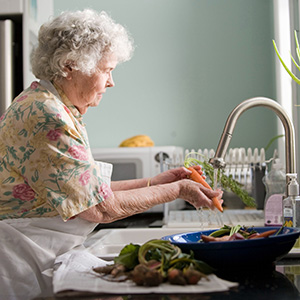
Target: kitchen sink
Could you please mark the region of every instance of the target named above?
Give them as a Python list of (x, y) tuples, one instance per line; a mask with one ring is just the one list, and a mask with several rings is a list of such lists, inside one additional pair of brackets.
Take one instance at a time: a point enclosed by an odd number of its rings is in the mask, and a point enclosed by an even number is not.
[[(203, 229), (191, 228), (123, 228), (119, 229), (105, 229), (94, 232), (90, 235), (85, 243), (85, 245), (91, 253), (97, 256), (102, 259), (109, 260), (113, 260), (114, 257), (116, 257), (124, 246), (131, 243), (136, 244), (142, 244), (152, 239), (160, 239), (164, 236), (182, 233), (200, 231)], [(295, 247), (286, 255), (289, 257), (300, 257), (300, 248)]]
[(187, 232), (197, 231), (197, 229), (195, 228), (132, 228), (124, 229), (105, 229), (94, 232), (90, 235), (85, 243), (85, 246), (88, 247), (89, 251), (95, 255), (103, 259), (111, 259), (119, 254), (120, 250), (126, 245), (131, 243), (136, 244), (142, 244), (152, 239), (159, 239), (163, 237), (163, 236)]

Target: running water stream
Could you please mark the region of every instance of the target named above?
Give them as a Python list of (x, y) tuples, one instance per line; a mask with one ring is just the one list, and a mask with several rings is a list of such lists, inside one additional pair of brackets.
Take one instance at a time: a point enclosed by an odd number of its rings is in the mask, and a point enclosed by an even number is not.
[(218, 184), (218, 169), (214, 169), (213, 185), (213, 187), (212, 187), (214, 191), (217, 190)]
[[(213, 181), (212, 188), (213, 190), (217, 190), (218, 186), (218, 169), (214, 169)], [(205, 218), (204, 217), (203, 208), (201, 207), (199, 208), (197, 208), (197, 213), (199, 214), (201, 222), (200, 223), (200, 229), (203, 230), (205, 229), (203, 225), (204, 221), (207, 221), (203, 219)], [(219, 214), (223, 225), (224, 225), (222, 213), (221, 213), (216, 209), (212, 209), (214, 210), (210, 210), (209, 215), (214, 215), (215, 218), (217, 213), (218, 214)]]
[[(218, 175), (219, 169), (214, 169), (213, 187), (212, 187), (214, 191), (217, 190), (218, 186), (218, 177), (219, 177)], [(215, 214), (219, 213), (221, 221), (222, 221), (222, 226), (224, 226), (223, 218), (223, 214), (218, 212), (215, 208), (212, 212), (216, 213)]]

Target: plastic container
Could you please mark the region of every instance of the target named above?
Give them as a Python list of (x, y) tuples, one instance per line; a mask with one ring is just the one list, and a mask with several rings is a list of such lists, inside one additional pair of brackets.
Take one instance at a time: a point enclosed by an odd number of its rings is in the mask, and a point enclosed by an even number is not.
[(283, 209), (282, 211), (283, 203), (283, 198), (285, 193), (286, 185), (286, 175), (282, 165), (279, 159), (275, 159), (272, 165), (271, 170), (266, 176), (264, 176), (262, 180), (266, 188), (266, 194), (264, 207), (265, 221), (265, 226), (282, 226), (282, 221)]
[(299, 189), (299, 185), (297, 181), (297, 174), (287, 174), (290, 178), (290, 180), (288, 186), (288, 194), (289, 196), (283, 200), (283, 221), (284, 226), (289, 227), (300, 227), (300, 202)]

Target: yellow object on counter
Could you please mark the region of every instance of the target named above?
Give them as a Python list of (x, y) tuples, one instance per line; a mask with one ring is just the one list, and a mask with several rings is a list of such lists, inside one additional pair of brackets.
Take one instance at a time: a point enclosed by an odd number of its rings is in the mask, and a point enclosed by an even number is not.
[(123, 141), (122, 142), (119, 146), (120, 147), (153, 147), (154, 145), (154, 143), (149, 136), (145, 135), (136, 135), (138, 136), (134, 136)]
[(300, 248), (300, 238), (298, 238), (293, 247), (294, 248)]

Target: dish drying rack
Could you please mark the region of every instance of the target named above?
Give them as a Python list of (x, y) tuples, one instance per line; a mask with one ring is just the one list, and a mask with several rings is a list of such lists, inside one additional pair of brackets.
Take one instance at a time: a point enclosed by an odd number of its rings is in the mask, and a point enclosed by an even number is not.
[[(227, 176), (231, 175), (236, 180), (242, 184), (244, 189), (256, 199), (258, 210), (263, 209), (265, 194), (265, 188), (262, 179), (265, 175), (267, 171), (266, 165), (265, 148), (260, 149), (256, 148), (252, 149), (248, 147), (247, 151), (245, 148), (230, 148), (225, 156), (226, 167), (225, 168), (225, 173)], [(204, 149), (192, 150), (186, 149), (184, 152), (184, 156), (178, 155), (174, 155), (174, 157), (165, 157), (162, 152), (159, 155), (160, 166), (161, 172), (174, 168), (183, 166), (184, 158), (190, 152), (190, 156), (200, 160), (208, 160), (216, 155), (214, 149)], [(170, 212), (168, 202), (164, 206), (164, 223), (168, 222)], [(278, 152), (274, 152), (274, 156)]]

